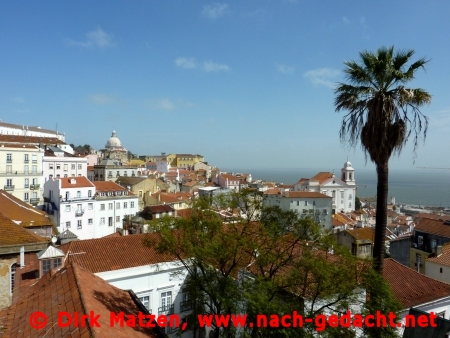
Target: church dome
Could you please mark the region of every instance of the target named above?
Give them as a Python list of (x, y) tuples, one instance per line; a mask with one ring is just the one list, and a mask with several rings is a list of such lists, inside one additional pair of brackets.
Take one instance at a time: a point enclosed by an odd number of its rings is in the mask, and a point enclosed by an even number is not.
[(348, 159), (346, 163), (345, 161), (344, 168), (351, 168), (352, 166), (351, 162), (349, 162)]
[(112, 134), (112, 136), (108, 139), (106, 144), (105, 147), (105, 148), (109, 149), (112, 148), (122, 147), (120, 140), (117, 138), (116, 133), (113, 129)]

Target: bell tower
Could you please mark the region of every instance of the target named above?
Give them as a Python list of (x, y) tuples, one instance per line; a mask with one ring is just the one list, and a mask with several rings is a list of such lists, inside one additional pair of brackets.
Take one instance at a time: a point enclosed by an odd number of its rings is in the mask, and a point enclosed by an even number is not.
[(341, 170), (342, 174), (341, 180), (342, 179), (346, 184), (354, 186), (356, 185), (354, 174), (354, 169), (351, 164), (347, 158), (347, 162), (345, 162), (344, 166)]

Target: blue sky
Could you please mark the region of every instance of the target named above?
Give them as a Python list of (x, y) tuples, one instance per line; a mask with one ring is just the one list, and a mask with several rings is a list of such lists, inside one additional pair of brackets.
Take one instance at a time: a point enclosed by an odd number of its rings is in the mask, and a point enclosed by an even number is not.
[(89, 144), (95, 148), (102, 148), (114, 128), (126, 148), (140, 155), (166, 153), (200, 153), (213, 165), (230, 168), (340, 168), (348, 156), (355, 168), (372, 168), (373, 164), (366, 164), (361, 149), (347, 149), (340, 144), (338, 134), (342, 113), (335, 113), (333, 88), (342, 78), (343, 61), (358, 58), (359, 51), (394, 45), (398, 49), (415, 49), (415, 58), (425, 57), (430, 59), (426, 72), (420, 71), (411, 86), (424, 88), (433, 95), (432, 104), (421, 109), (431, 119), (426, 145), (421, 144), (414, 164), (411, 146), (406, 147), (400, 158), (391, 159), (391, 169), (412, 169), (417, 166), (450, 166), (450, 96), (448, 82), (450, 71), (448, 36), (450, 4), (445, 1), (284, 1), (250, 0), (218, 2), (170, 0), (166, 1), (0, 1), (0, 118), (5, 122), (39, 126), (64, 132), (68, 143)]

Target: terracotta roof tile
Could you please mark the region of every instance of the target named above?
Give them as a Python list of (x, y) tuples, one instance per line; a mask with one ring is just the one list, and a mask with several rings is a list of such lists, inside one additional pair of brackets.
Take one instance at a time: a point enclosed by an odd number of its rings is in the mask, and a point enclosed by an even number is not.
[(40, 243), (44, 243), (50, 240), (34, 234), (33, 232), (27, 230), (1, 214), (0, 215), (0, 246), (15, 245), (23, 244)]
[(415, 228), (416, 231), (419, 231), (431, 234), (433, 234), (445, 237), (450, 238), (450, 223), (446, 225), (446, 221), (440, 220), (438, 219), (422, 218), (418, 223)]
[(36, 144), (67, 144), (55, 137), (49, 137), (33, 136), (11, 135), (0, 134), (0, 143), (15, 143)]
[(35, 208), (29, 204), (2, 190), (0, 190), (0, 213), (6, 217), (25, 227), (32, 226), (52, 226), (52, 222), (46, 213), (40, 210)]
[(365, 227), (363, 228), (357, 228), (349, 230), (346, 230), (349, 234), (357, 240), (367, 240), (373, 242), (375, 233), (374, 229), (371, 227)]
[(322, 184), (328, 181), (333, 178), (333, 173), (329, 172), (319, 172), (319, 173), (312, 177), (310, 180), (314, 180), (319, 182), (319, 184)]
[(145, 245), (144, 240), (158, 239), (158, 234), (144, 234), (114, 237), (107, 237), (95, 239), (74, 241), (58, 247), (66, 253), (67, 253), (70, 261), (79, 264), (90, 271), (94, 273), (128, 268), (171, 261), (175, 260), (175, 257), (167, 254), (161, 254), (152, 246)]
[(395, 296), (401, 303), (404, 309), (412, 307), (445, 297), (450, 297), (450, 284), (441, 282), (419, 273), (412, 269), (401, 264), (390, 258), (384, 259), (384, 265), (383, 276), (391, 288)]
[(436, 256), (434, 254), (426, 259), (427, 261), (443, 265), (450, 266), (450, 243), (447, 243), (442, 246), (442, 252), (440, 255)]
[(62, 178), (58, 179), (61, 181), (61, 188), (71, 188), (90, 187), (94, 187), (94, 184), (84, 176), (80, 176), (78, 177)]
[[(22, 296), (19, 296), (18, 302), (9, 308), (6, 316), (4, 337), (42, 337), (43, 332), (49, 337), (114, 337), (118, 338), (139, 337), (162, 337), (159, 327), (155, 329), (123, 326), (124, 327), (111, 327), (109, 320), (111, 311), (117, 313), (122, 312), (136, 316), (141, 310), (135, 302), (129, 292), (118, 289), (92, 273), (75, 264), (70, 264), (56, 272), (46, 274)], [(72, 325), (66, 328), (54, 324), (58, 322), (58, 315), (62, 310), (70, 313), (89, 314), (90, 310), (96, 315), (100, 315), (98, 322), (100, 327), (78, 326)], [(48, 322), (42, 330), (35, 330), (29, 323), (30, 315), (36, 311), (41, 311), (47, 316)]]
[(95, 185), (97, 193), (98, 192), (103, 192), (122, 191), (127, 191), (127, 188), (123, 187), (120, 185), (114, 182), (110, 181), (96, 181), (92, 183)]

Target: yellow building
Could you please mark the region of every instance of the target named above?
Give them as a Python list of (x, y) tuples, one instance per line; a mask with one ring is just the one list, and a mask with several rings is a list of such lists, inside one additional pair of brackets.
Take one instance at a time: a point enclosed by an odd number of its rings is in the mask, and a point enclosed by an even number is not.
[(189, 169), (193, 168), (194, 164), (199, 162), (203, 162), (205, 158), (201, 155), (197, 154), (170, 154), (168, 155), (167, 156), (167, 160), (169, 164), (173, 167)]

